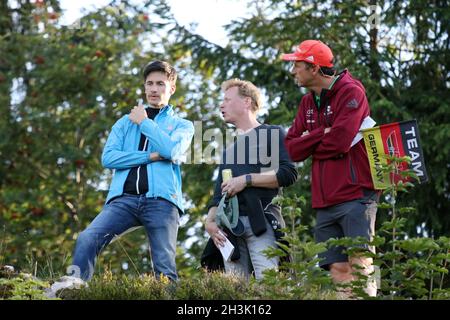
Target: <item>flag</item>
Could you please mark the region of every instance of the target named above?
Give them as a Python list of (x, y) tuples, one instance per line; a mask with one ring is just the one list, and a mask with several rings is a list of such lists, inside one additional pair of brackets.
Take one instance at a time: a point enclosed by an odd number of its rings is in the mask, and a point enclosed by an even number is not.
[[(398, 172), (408, 169), (412, 169), (418, 177), (421, 183), (428, 181), (424, 160), (423, 153), (420, 142), (418, 125), (416, 120), (405, 121), (382, 125), (368, 129), (363, 130), (364, 142), (368, 155), (371, 173), (375, 189), (386, 189), (392, 182), (397, 183), (401, 178)], [(380, 170), (380, 165), (388, 165), (387, 155), (398, 157), (409, 156), (411, 159), (411, 164), (403, 162), (398, 165), (394, 173), (385, 173)], [(402, 178), (403, 181), (411, 179), (406, 178)]]

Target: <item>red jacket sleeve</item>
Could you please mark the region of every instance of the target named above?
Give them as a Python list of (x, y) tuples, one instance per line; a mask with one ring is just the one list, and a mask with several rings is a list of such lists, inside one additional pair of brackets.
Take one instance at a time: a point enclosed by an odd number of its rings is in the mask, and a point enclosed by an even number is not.
[(289, 155), (293, 161), (302, 161), (312, 155), (314, 150), (318, 144), (321, 140), (324, 134), (324, 128), (320, 127), (311, 131), (308, 135), (302, 136), (303, 133), (307, 130), (304, 125), (304, 113), (302, 107), (303, 103), (299, 106), (299, 110), (290, 129), (289, 129), (285, 139), (285, 146), (288, 151)]
[(349, 151), (351, 146), (351, 143), (358, 132), (364, 118), (369, 115), (369, 108), (367, 99), (364, 92), (361, 88), (355, 86), (346, 90), (339, 99), (338, 105), (336, 109), (336, 116), (330, 131), (326, 134), (324, 136), (320, 143), (314, 151), (313, 158), (319, 160), (334, 158)]

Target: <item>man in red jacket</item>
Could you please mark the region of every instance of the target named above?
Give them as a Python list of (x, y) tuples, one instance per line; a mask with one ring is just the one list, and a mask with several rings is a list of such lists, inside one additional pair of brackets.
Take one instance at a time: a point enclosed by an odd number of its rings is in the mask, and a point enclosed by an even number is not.
[[(379, 193), (374, 190), (371, 178), (367, 154), (362, 140), (353, 145), (352, 143), (364, 119), (369, 116), (370, 110), (363, 85), (345, 70), (337, 75), (333, 65), (333, 54), (329, 47), (317, 40), (306, 40), (299, 45), (294, 53), (284, 54), (281, 59), (294, 63), (291, 72), (297, 84), (310, 90), (302, 99), (295, 119), (285, 139), (285, 145), (293, 161), (303, 161), (312, 155), (312, 207), (317, 210), (315, 237), (317, 242), (324, 242), (331, 238), (352, 237), (365, 237), (370, 240), (374, 233), (377, 204)], [(332, 247), (319, 256), (321, 267), (328, 269), (334, 281), (338, 283), (344, 283), (355, 280), (354, 271), (363, 272), (367, 275), (373, 274), (373, 259), (361, 254), (348, 257), (344, 252), (342, 247)], [(371, 296), (376, 296), (376, 285), (371, 275), (366, 291)], [(344, 295), (349, 296), (352, 292), (348, 291)], [(375, 250), (368, 246), (364, 249)]]

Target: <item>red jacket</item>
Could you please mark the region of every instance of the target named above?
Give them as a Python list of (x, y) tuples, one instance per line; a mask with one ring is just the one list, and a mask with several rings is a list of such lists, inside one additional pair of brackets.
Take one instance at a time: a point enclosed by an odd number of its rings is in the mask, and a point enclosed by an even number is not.
[[(351, 148), (351, 143), (358, 131), (364, 118), (370, 114), (369, 106), (363, 85), (351, 76), (346, 69), (330, 90), (323, 90), (321, 94), (321, 108), (315, 104), (313, 94), (309, 93), (302, 98), (297, 115), (285, 139), (285, 145), (293, 161), (302, 161), (312, 155), (312, 208), (322, 208), (363, 197), (363, 188), (373, 189), (367, 154), (364, 145), (363, 139)], [(331, 131), (324, 135), (324, 129), (331, 126)], [(302, 137), (302, 132), (309, 131), (308, 135)]]

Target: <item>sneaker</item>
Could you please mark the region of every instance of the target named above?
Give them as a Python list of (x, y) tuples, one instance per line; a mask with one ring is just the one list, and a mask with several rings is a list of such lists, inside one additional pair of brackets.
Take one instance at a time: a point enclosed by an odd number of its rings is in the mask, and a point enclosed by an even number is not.
[(52, 284), (50, 288), (46, 290), (46, 291), (45, 295), (49, 298), (57, 298), (57, 293), (61, 290), (70, 289), (68, 290), (75, 289), (81, 289), (81, 288), (86, 286), (87, 288), (88, 284), (85, 281), (79, 278), (71, 276), (64, 276), (59, 279), (59, 280)]

